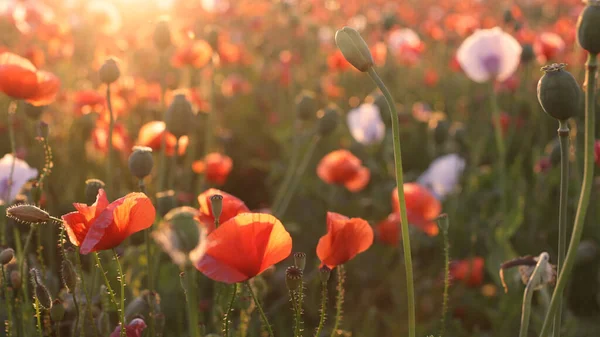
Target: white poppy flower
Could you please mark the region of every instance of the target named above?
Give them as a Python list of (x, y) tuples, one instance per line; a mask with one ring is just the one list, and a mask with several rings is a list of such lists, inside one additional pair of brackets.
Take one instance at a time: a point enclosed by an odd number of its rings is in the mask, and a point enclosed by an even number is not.
[[(25, 183), (29, 180), (37, 177), (38, 173), (38, 170), (29, 166), (25, 161), (15, 158), (10, 154), (6, 154), (0, 161), (0, 200), (3, 200), (8, 203), (15, 199), (18, 194)], [(10, 197), (8, 194), (9, 192), (11, 168), (13, 164), (13, 158), (14, 158), (14, 170), (12, 178), (12, 186), (10, 189)]]
[(385, 125), (382, 120), (379, 108), (375, 104), (365, 103), (354, 109), (350, 110), (347, 116), (347, 123), (352, 136), (356, 141), (362, 144), (367, 145), (381, 142), (385, 135)]
[(426, 171), (417, 179), (417, 183), (425, 186), (430, 189), (435, 196), (440, 200), (444, 200), (445, 196), (454, 191), (465, 168), (465, 160), (457, 154), (449, 154), (440, 157), (434, 160)]
[(457, 50), (457, 59), (462, 68), (470, 79), (476, 82), (482, 83), (491, 80), (503, 81), (510, 77), (516, 70), (520, 62), (520, 57), (522, 48), (518, 41), (510, 35), (502, 31), (498, 26), (494, 28), (478, 30), (466, 39)]

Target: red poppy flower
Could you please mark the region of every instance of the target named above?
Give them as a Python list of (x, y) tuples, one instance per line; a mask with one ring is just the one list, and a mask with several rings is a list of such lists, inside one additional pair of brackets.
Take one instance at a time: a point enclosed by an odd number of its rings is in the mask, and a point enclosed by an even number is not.
[[(162, 137), (165, 132), (165, 123), (161, 121), (152, 121), (145, 124), (140, 128), (137, 141), (136, 143), (141, 146), (151, 147), (155, 152), (161, 149), (162, 141)], [(175, 151), (175, 145), (177, 141), (176, 137), (168, 131), (166, 137), (166, 148), (167, 146), (166, 154), (171, 157)], [(181, 157), (185, 152), (190, 139), (186, 136), (182, 136), (179, 141), (179, 148), (178, 153)]]
[(222, 211), (219, 220), (221, 224), (241, 213), (251, 212), (250, 211), (243, 201), (232, 195), (217, 189), (211, 188), (202, 193), (198, 197), (198, 202), (200, 206), (199, 221), (208, 227), (210, 233), (214, 228), (214, 215), (212, 211), (212, 203), (210, 199), (213, 195), (220, 195), (223, 197), (222, 204)]
[(84, 90), (74, 93), (73, 99), (74, 105), (73, 110), (76, 115), (82, 115), (87, 114), (91, 112), (95, 112), (100, 113), (104, 111), (106, 103), (105, 96), (96, 91), (92, 90)]
[[(129, 137), (125, 128), (122, 124), (114, 124), (112, 139), (112, 145), (115, 150), (119, 152), (128, 153), (131, 149), (131, 142)], [(98, 150), (106, 153), (108, 149), (109, 126), (104, 123), (100, 122), (92, 132), (92, 138), (95, 148)]]
[(466, 285), (470, 287), (476, 287), (482, 284), (483, 280), (484, 272), (484, 259), (481, 257), (475, 257), (472, 259), (468, 259), (456, 261), (452, 262), (450, 266), (450, 274), (453, 280), (461, 281)]
[(543, 64), (551, 60), (554, 60), (564, 52), (565, 48), (565, 43), (563, 39), (558, 34), (550, 32), (544, 32), (539, 35), (533, 45), (538, 61)]
[(317, 175), (325, 182), (329, 184), (340, 184), (345, 186), (350, 192), (357, 192), (365, 188), (370, 179), (370, 170), (367, 168), (362, 166), (361, 160), (359, 159), (350, 152), (346, 150), (336, 150), (326, 155), (319, 163), (317, 169)]
[(48, 105), (54, 101), (58, 92), (60, 85), (60, 81), (54, 74), (44, 71), (40, 71), (28, 60), (12, 53), (6, 52), (0, 55), (0, 91), (15, 99), (22, 99), (35, 106)]
[(242, 213), (222, 224), (208, 235), (205, 250), (192, 251), (190, 256), (196, 268), (205, 275), (213, 280), (231, 284), (245, 281), (256, 276), (268, 268), (288, 257), (291, 253), (292, 245), (292, 238), (278, 219), (271, 215), (259, 213)]
[[(132, 320), (131, 321), (126, 327), (126, 336), (129, 337), (141, 337), (143, 332), (147, 326), (145, 322), (141, 319), (137, 318)], [(119, 337), (120, 335), (121, 330), (121, 326), (119, 324), (111, 334), (110, 337)]]
[(372, 245), (374, 235), (371, 227), (368, 222), (360, 218), (349, 218), (343, 215), (332, 212), (327, 212), (327, 234), (321, 237), (316, 248), (317, 255), (323, 264), (332, 269), (336, 266), (340, 265), (350, 260), (360, 253), (365, 251)]
[(117, 246), (132, 234), (150, 227), (155, 220), (155, 209), (148, 197), (142, 193), (131, 193), (109, 204), (106, 194), (101, 188), (94, 204), (90, 206), (79, 203), (73, 204), (77, 211), (63, 215), (62, 218), (71, 243), (80, 247), (81, 254), (110, 249)]
[(212, 56), (212, 49), (209, 44), (205, 41), (201, 40), (195, 40), (190, 42), (184, 46), (178, 49), (174, 54), (171, 60), (174, 67), (179, 68), (187, 66), (191, 66), (196, 68), (200, 68), (206, 65), (210, 60)]
[[(439, 232), (439, 228), (434, 220), (441, 212), (441, 204), (428, 189), (416, 183), (404, 183), (404, 191), (407, 211), (408, 223), (416, 226), (430, 236), (436, 236)], [(394, 213), (399, 213), (399, 204), (397, 192), (396, 188), (392, 193), (392, 208)]]
[(231, 158), (225, 155), (218, 153), (211, 153), (206, 156), (204, 160), (195, 161), (192, 166), (193, 171), (198, 174), (205, 173), (207, 181), (220, 185), (224, 184), (230, 172), (231, 172), (233, 163)]
[(397, 246), (400, 241), (401, 233), (399, 227), (399, 223), (401, 222), (399, 213), (391, 213), (387, 218), (378, 223), (375, 227), (375, 231), (377, 238), (381, 243), (386, 244), (392, 246)]
[(595, 142), (594, 151), (595, 161), (598, 167), (600, 167), (600, 140), (596, 140)]
[(341, 52), (342, 51), (336, 50), (333, 54), (327, 57), (327, 62), (328, 66), (331, 71), (345, 71), (349, 69), (354, 69), (351, 65), (345, 58)]

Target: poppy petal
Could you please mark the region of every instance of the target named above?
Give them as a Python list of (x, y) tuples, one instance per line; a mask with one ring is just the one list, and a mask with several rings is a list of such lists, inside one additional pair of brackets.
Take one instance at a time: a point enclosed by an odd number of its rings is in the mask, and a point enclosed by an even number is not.
[(327, 212), (327, 224), (328, 230), (327, 234), (321, 237), (317, 246), (317, 254), (322, 263), (330, 268), (333, 268), (350, 260), (360, 253), (368, 249), (372, 244), (374, 235), (371, 227), (366, 220), (355, 218), (350, 219), (340, 214), (332, 212)]
[(64, 223), (63, 225), (67, 233), (72, 244), (79, 247), (84, 240), (87, 233), (89, 229), (87, 223), (88, 223), (86, 217), (79, 212), (72, 212), (62, 216)]
[(131, 193), (121, 199), (124, 200), (114, 210), (114, 221), (120, 232), (124, 233), (127, 236), (150, 227), (155, 219), (155, 209), (150, 200), (144, 193)]
[(37, 76), (37, 92), (31, 97), (26, 101), (35, 106), (47, 105), (51, 103), (55, 100), (59, 90), (60, 86), (60, 81), (57, 76), (51, 73), (43, 71), (38, 71)]
[(360, 191), (366, 187), (369, 182), (370, 178), (370, 170), (365, 167), (361, 167), (358, 171), (354, 178), (348, 181), (344, 184), (347, 189), (351, 192), (356, 192)]

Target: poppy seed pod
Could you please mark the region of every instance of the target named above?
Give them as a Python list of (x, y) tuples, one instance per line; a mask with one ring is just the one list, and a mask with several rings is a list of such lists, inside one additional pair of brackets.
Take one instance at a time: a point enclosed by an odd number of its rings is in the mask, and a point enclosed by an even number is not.
[(156, 194), (157, 206), (157, 210), (161, 217), (165, 217), (168, 212), (177, 207), (177, 201), (175, 197), (175, 192), (172, 190), (168, 190), (166, 191), (159, 192)]
[(325, 266), (324, 266), (319, 269), (319, 273), (320, 279), (323, 284), (326, 284), (329, 280), (331, 272), (331, 270), (329, 267)]
[(34, 293), (41, 307), (45, 309), (50, 309), (52, 306), (52, 300), (49, 292), (47, 288), (44, 284), (39, 271), (33, 267), (30, 271), (32, 285), (34, 286)]
[(332, 133), (336, 128), (339, 122), (339, 109), (334, 105), (330, 105), (330, 106), (316, 113), (319, 119), (318, 128), (318, 133), (322, 136), (326, 136)]
[(221, 215), (222, 211), (223, 201), (223, 196), (219, 194), (215, 194), (210, 197), (211, 207), (212, 213), (215, 219), (219, 219)]
[(105, 84), (110, 84), (116, 81), (120, 76), (120, 72), (118, 64), (114, 58), (108, 58), (99, 70), (100, 81)]
[(11, 262), (14, 257), (14, 251), (12, 248), (8, 248), (3, 250), (0, 252), (0, 265), (6, 265)]
[(31, 205), (23, 204), (13, 206), (7, 209), (7, 216), (19, 222), (29, 224), (38, 224), (45, 223), (50, 220), (50, 215), (45, 211), (35, 206)]
[(160, 20), (156, 25), (153, 35), (153, 40), (154, 44), (159, 51), (163, 51), (167, 49), (172, 43), (171, 38), (171, 33), (169, 25), (166, 20)]
[(200, 236), (200, 225), (197, 219), (197, 210), (187, 206), (174, 208), (165, 215), (164, 222), (170, 224), (177, 242), (175, 245), (180, 250), (187, 254), (197, 247)]
[(106, 184), (102, 181), (98, 179), (89, 179), (84, 183), (86, 184), (85, 191), (85, 198), (87, 204), (90, 205), (94, 203), (98, 194), (99, 190), (104, 188)]
[(302, 270), (306, 269), (305, 268), (306, 262), (306, 253), (302, 252), (297, 252), (293, 254), (294, 261), (294, 265), (298, 268)]
[(59, 299), (55, 299), (52, 303), (52, 307), (50, 311), (50, 316), (53, 322), (58, 322), (62, 321), (65, 315), (65, 308), (61, 300)]
[(177, 138), (179, 138), (190, 133), (193, 125), (195, 117), (190, 103), (184, 94), (176, 94), (165, 115), (165, 121), (167, 130), (173, 134)]
[(553, 64), (548, 66), (543, 67), (544, 74), (540, 79), (538, 83), (537, 90), (538, 99), (544, 111), (550, 116), (559, 120), (566, 120), (576, 115), (580, 109), (581, 91), (579, 85), (573, 76), (568, 71), (564, 70), (566, 64)]
[(148, 147), (140, 146), (135, 146), (132, 152), (129, 157), (128, 163), (131, 174), (139, 179), (142, 179), (149, 175), (152, 170), (153, 166), (153, 162), (152, 149)]
[(336, 44), (342, 53), (345, 59), (357, 69), (360, 71), (365, 72), (373, 66), (374, 62), (370, 51), (365, 41), (355, 29), (348, 27), (344, 27), (335, 33), (335, 40)]
[(587, 5), (584, 9), (579, 17), (577, 24), (577, 39), (580, 46), (591, 54), (596, 54), (600, 53), (600, 0), (587, 0)]
[(67, 259), (63, 259), (61, 266), (61, 275), (62, 281), (64, 285), (70, 293), (74, 293), (76, 287), (77, 281), (77, 275), (74, 267), (72, 263)]
[(312, 118), (317, 110), (317, 106), (316, 97), (315, 93), (310, 91), (304, 90), (296, 97), (296, 115), (298, 119), (306, 121)]
[(302, 283), (303, 273), (301, 269), (295, 266), (291, 266), (286, 269), (286, 283), (288, 290), (293, 291), (295, 291), (299, 289), (302, 285)]

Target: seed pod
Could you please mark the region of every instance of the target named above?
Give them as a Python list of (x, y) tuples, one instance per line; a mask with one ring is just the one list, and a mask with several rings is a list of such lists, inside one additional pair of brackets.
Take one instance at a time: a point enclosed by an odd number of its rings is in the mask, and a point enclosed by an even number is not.
[(95, 202), (100, 189), (102, 189), (105, 187), (105, 183), (102, 181), (98, 179), (88, 179), (85, 183), (86, 185), (85, 190), (85, 194), (86, 202), (89, 206)]
[(310, 91), (304, 90), (296, 98), (296, 115), (298, 119), (306, 121), (311, 119), (314, 115), (317, 110), (317, 106), (316, 97), (315, 93)]
[(0, 252), (0, 264), (1, 266), (6, 265), (11, 262), (14, 257), (14, 251), (12, 248), (8, 248), (3, 250)]
[(398, 20), (395, 14), (390, 12), (383, 14), (383, 27), (385, 31), (390, 31), (398, 22)]
[(447, 139), (449, 135), (450, 123), (447, 119), (439, 119), (435, 121), (431, 120), (429, 126), (432, 133), (433, 138), (434, 142), (438, 145), (443, 145)]
[(600, 53), (600, 0), (587, 0), (587, 5), (580, 15), (577, 24), (577, 39), (580, 46), (592, 54), (596, 54)]
[(317, 115), (319, 119), (318, 128), (318, 133), (322, 136), (326, 136), (332, 133), (336, 128), (339, 122), (339, 109), (334, 105), (330, 105), (330, 106), (318, 112)]
[(194, 114), (190, 103), (184, 94), (177, 94), (174, 98), (165, 115), (166, 129), (170, 132), (177, 138), (179, 138), (190, 133), (194, 124)]
[(40, 224), (48, 222), (50, 219), (50, 215), (45, 211), (33, 205), (22, 204), (13, 206), (7, 209), (7, 216), (19, 222), (27, 224)]
[(286, 283), (288, 290), (293, 291), (295, 291), (299, 289), (302, 285), (302, 283), (303, 273), (301, 269), (295, 266), (291, 266), (286, 269)]
[(132, 153), (130, 154), (128, 162), (131, 174), (139, 179), (142, 179), (149, 175), (153, 168), (153, 164), (152, 149), (148, 147), (139, 146), (135, 146)]
[(319, 269), (319, 273), (320, 279), (323, 284), (326, 284), (329, 280), (331, 272), (331, 268), (330, 270), (327, 266), (324, 266)]
[(210, 197), (210, 199), (212, 212), (215, 219), (219, 219), (221, 215), (222, 211), (223, 200), (223, 196), (219, 194), (215, 194)]
[(42, 308), (46, 309), (50, 309), (52, 306), (52, 300), (49, 292), (44, 283), (38, 270), (33, 267), (30, 271), (32, 285), (34, 286), (34, 294)]
[(110, 84), (116, 81), (120, 76), (120, 72), (118, 64), (114, 58), (108, 58), (99, 70), (100, 81), (105, 84)]
[(59, 299), (55, 299), (52, 303), (52, 307), (50, 311), (50, 316), (53, 322), (58, 322), (62, 321), (65, 315), (65, 308), (61, 300)]
[(306, 261), (306, 253), (302, 252), (297, 252), (293, 254), (294, 261), (294, 265), (298, 268), (303, 271), (305, 269)]
[(521, 63), (526, 64), (534, 60), (535, 58), (535, 52), (532, 45), (530, 44), (526, 44), (522, 45), (521, 59)]
[(548, 66), (543, 67), (544, 74), (538, 82), (537, 91), (538, 99), (544, 111), (552, 117), (563, 121), (575, 116), (580, 111), (581, 96), (581, 90), (576, 80), (568, 71), (564, 70), (566, 64), (553, 64)]
[(64, 285), (70, 293), (74, 293), (76, 287), (77, 281), (77, 275), (74, 267), (72, 263), (68, 259), (63, 259), (61, 266), (61, 275), (62, 281)]
[(170, 225), (175, 235), (174, 238), (175, 242), (171, 243), (187, 255), (197, 246), (200, 238), (201, 230), (197, 217), (198, 213), (196, 209), (186, 206), (174, 208), (165, 215), (164, 222)]
[(171, 33), (169, 25), (166, 20), (162, 20), (157, 23), (153, 35), (153, 40), (154, 44), (159, 51), (163, 51), (167, 49), (172, 43), (171, 38)]
[(157, 204), (157, 209), (159, 214), (163, 217), (171, 210), (177, 207), (177, 201), (175, 197), (175, 192), (172, 190), (168, 190), (166, 191), (159, 192), (156, 194)]
[(348, 27), (344, 27), (335, 33), (335, 41), (338, 47), (347, 61), (360, 71), (365, 72), (373, 66), (374, 62), (370, 51), (365, 41), (355, 29)]

